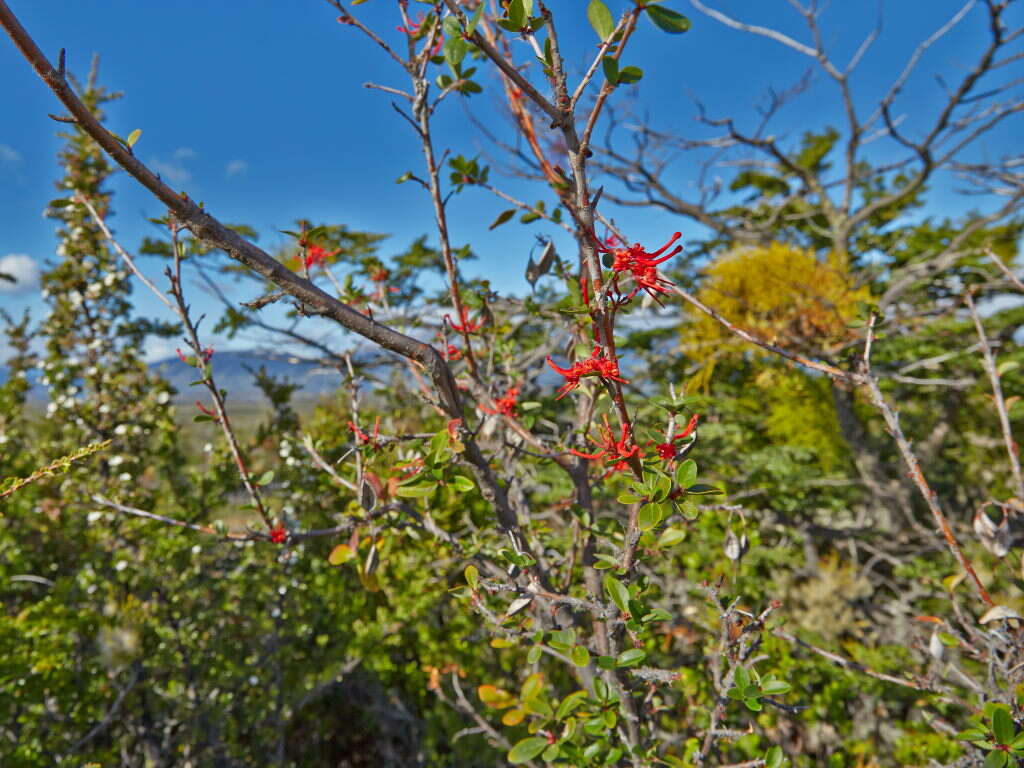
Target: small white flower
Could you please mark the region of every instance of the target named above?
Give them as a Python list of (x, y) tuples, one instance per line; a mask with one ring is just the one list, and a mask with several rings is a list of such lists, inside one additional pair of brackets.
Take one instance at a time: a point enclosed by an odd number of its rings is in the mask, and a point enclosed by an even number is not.
[(294, 457), (288, 456), (285, 462), (287, 466), (291, 467), (296, 465), (299, 463)]
[(97, 366), (91, 366), (84, 371), (85, 375), (93, 377), (99, 374), (99, 370)]
[(98, 409), (99, 413), (104, 414), (109, 413), (111, 409), (109, 405), (104, 403), (99, 406)]
[(115, 275), (111, 274), (107, 274), (103, 280), (104, 286), (110, 287), (114, 284), (116, 280)]
[(249, 685), (255, 686), (258, 685), (259, 681), (258, 676), (257, 678), (254, 674), (248, 678)]
[(124, 462), (124, 457), (120, 455), (115, 455), (110, 458), (108, 462), (110, 466), (114, 467), (118, 466)]
[(280, 609), (278, 607), (274, 607), (271, 612), (271, 616), (272, 618), (276, 618), (280, 617), (281, 613)]
[(130, 482), (134, 479), (131, 474), (127, 472), (119, 474), (118, 478), (121, 482), (126, 483)]
[(128, 426), (125, 424), (120, 424), (115, 427), (114, 431), (115, 435), (121, 436), (125, 435), (128, 431)]
[(128, 565), (127, 561), (121, 560), (114, 565), (115, 570), (119, 572), (124, 570)]
[(87, 516), (87, 522), (91, 524), (98, 522), (102, 517), (103, 513), (98, 511), (92, 511)]
[(52, 415), (57, 411), (59, 406), (54, 402), (50, 402), (47, 406), (46, 410), (48, 415)]
[(169, 392), (165, 391), (161, 391), (158, 395), (156, 399), (159, 404), (165, 404), (170, 401), (170, 396)]
[(191, 549), (192, 554), (194, 555), (198, 555), (201, 553), (202, 549), (201, 545), (195, 544)]
[(0, 433), (0, 445), (4, 444), (9, 441), (9, 437), (4, 433)]
[(45, 288), (41, 290), (41, 295), (43, 299), (45, 299), (49, 298), (50, 294), (50, 290)]
[(213, 447), (212, 443), (207, 442), (203, 447), (203, 451), (206, 453), (210, 453), (213, 451)]
[(62, 243), (56, 247), (56, 255), (64, 258), (67, 254), (67, 250), (64, 244)]
[(137, 435), (142, 434), (143, 430), (142, 429), (139, 425), (134, 425), (132, 428), (132, 433), (133, 435)]

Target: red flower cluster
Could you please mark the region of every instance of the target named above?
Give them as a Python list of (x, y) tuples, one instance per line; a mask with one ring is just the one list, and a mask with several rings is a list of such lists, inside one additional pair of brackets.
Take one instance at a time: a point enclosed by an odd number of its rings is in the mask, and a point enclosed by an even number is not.
[(631, 441), (631, 434), (627, 426), (623, 426), (620, 439), (616, 440), (606, 414), (603, 418), (603, 425), (598, 428), (600, 439), (595, 441), (589, 434), (588, 438), (600, 448), (598, 452), (591, 454), (584, 453), (570, 448), (572, 454), (585, 459), (594, 460), (602, 459), (606, 462), (614, 462), (606, 475), (616, 471), (624, 471), (629, 469), (628, 459), (640, 455), (640, 447), (636, 445), (627, 448), (627, 444)]
[(446, 359), (450, 361), (459, 361), (462, 357), (462, 353), (459, 348), (452, 344), (448, 344), (445, 355)]
[(463, 307), (461, 311), (461, 324), (454, 323), (449, 315), (445, 313), (444, 318), (453, 330), (466, 334), (473, 333), (482, 327), (482, 322), (478, 317), (477, 321), (471, 321), (468, 317), (468, 311)]
[(663, 460), (668, 461), (675, 459), (677, 452), (676, 441), (686, 438), (693, 433), (696, 428), (699, 418), (699, 414), (694, 414), (690, 419), (685, 429), (681, 432), (673, 437), (667, 442), (657, 444), (656, 449), (659, 455)]
[[(204, 364), (209, 363), (214, 353), (214, 349), (209, 346), (203, 349), (199, 357)], [(183, 363), (190, 364), (186, 356), (179, 347), (176, 350), (179, 358)]]
[(486, 413), (500, 415), (513, 416), (517, 404), (517, 400), (521, 390), (519, 386), (511, 386), (506, 391), (505, 396), (494, 399), (495, 408), (493, 409), (483, 405), (479, 405), (480, 410)]
[(321, 264), (327, 259), (340, 253), (341, 249), (339, 248), (332, 251), (328, 251), (320, 246), (314, 245), (309, 245), (306, 250), (306, 255), (304, 261), (305, 267), (308, 269), (314, 266)]
[(373, 450), (378, 450), (382, 447), (378, 441), (379, 437), (380, 416), (376, 418), (373, 430), (372, 437), (362, 430), (351, 420), (346, 423), (355, 436), (357, 444), (362, 445), (370, 445)]
[(379, 267), (370, 272), (369, 277), (371, 281), (380, 283), (387, 281), (390, 277), (390, 271), (383, 267)]
[(621, 377), (617, 362), (604, 356), (600, 347), (595, 347), (592, 356), (585, 360), (574, 363), (570, 368), (566, 369), (561, 368), (554, 363), (550, 356), (547, 359), (548, 365), (567, 380), (560, 390), (556, 400), (560, 399), (571, 391), (579, 386), (581, 378), (587, 376), (597, 376), (604, 379), (614, 380), (623, 383), (629, 382)]
[[(417, 40), (425, 34), (421, 29), (424, 19), (423, 13), (420, 13), (415, 22), (410, 21), (408, 28), (401, 26), (397, 26), (396, 30), (406, 35), (413, 40)], [(434, 47), (430, 52), (430, 56), (437, 56), (440, 52), (444, 41), (442, 35), (438, 34), (438, 38)]]
[(270, 531), (270, 538), (273, 543), (278, 544), (284, 544), (288, 537), (287, 532), (281, 523), (277, 522), (274, 527)]
[[(629, 248), (613, 248), (599, 241), (596, 242), (597, 251), (612, 255), (613, 283), (622, 303), (628, 302), (642, 289), (661, 305), (659, 294), (669, 294), (667, 287), (675, 284), (659, 275), (656, 267), (683, 250), (682, 246), (678, 246), (669, 253), (662, 255), (669, 247), (681, 237), (681, 233), (675, 232), (667, 243), (655, 252), (647, 253), (638, 242)], [(626, 272), (630, 273), (635, 286), (631, 292), (623, 297), (618, 282), (620, 275)]]

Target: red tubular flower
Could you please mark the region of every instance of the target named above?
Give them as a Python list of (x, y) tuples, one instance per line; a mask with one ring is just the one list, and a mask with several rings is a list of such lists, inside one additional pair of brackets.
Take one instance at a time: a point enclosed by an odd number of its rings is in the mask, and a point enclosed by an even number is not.
[(209, 346), (202, 350), (201, 357), (204, 363), (208, 363), (212, 357), (214, 353), (214, 349), (210, 346)]
[(182, 362), (188, 364), (188, 360), (187, 359), (183, 352), (178, 347), (176, 350), (178, 356), (181, 361)]
[(340, 253), (341, 249), (339, 248), (332, 251), (328, 251), (321, 247), (316, 245), (310, 245), (307, 249), (304, 261), (305, 267), (308, 269), (314, 266), (321, 264), (327, 259), (332, 257)]
[(451, 328), (457, 332), (466, 334), (473, 333), (482, 327), (482, 320), (472, 321), (468, 319), (468, 311), (463, 307), (461, 311), (461, 324), (454, 323), (449, 315), (445, 313), (444, 318)]
[(657, 444), (656, 449), (661, 459), (665, 461), (671, 461), (675, 459), (678, 450), (675, 442), (691, 435), (696, 428), (699, 418), (699, 414), (694, 414), (690, 419), (685, 429), (674, 436), (667, 442)]
[(483, 405), (478, 406), (481, 411), (491, 414), (499, 414), (509, 416), (513, 416), (517, 404), (517, 400), (521, 390), (518, 386), (512, 386), (507, 389), (505, 395), (494, 400), (495, 410)]
[(274, 527), (270, 531), (270, 538), (273, 543), (277, 544), (281, 544), (285, 543), (288, 537), (288, 533), (280, 522), (277, 522)]
[(628, 271), (634, 282), (635, 288), (620, 301), (624, 303), (630, 300), (642, 289), (661, 305), (659, 294), (669, 294), (668, 286), (674, 286), (672, 282), (658, 275), (657, 265), (661, 264), (683, 250), (682, 246), (678, 246), (667, 254), (662, 255), (682, 235), (676, 231), (665, 245), (656, 251), (647, 253), (638, 242), (628, 248), (611, 248), (609, 241), (602, 242), (595, 237), (596, 249), (613, 257), (612, 269), (614, 274), (613, 281), (617, 292), (621, 295), (618, 285), (619, 276)]
[(579, 386), (581, 377), (594, 375), (602, 378), (627, 383), (625, 379), (621, 378), (618, 363), (604, 356), (602, 351), (599, 347), (595, 347), (592, 356), (585, 360), (576, 362), (568, 369), (561, 368), (554, 363), (550, 356), (547, 359), (548, 365), (558, 373), (566, 378), (566, 382), (559, 391), (556, 400), (560, 399), (568, 393)]
[(217, 417), (215, 412), (203, 406), (201, 402), (198, 399), (195, 403), (197, 407), (203, 414), (212, 418), (216, 421)]
[(446, 356), (447, 360), (452, 361), (456, 361), (460, 360), (462, 356), (462, 352), (459, 348), (452, 344), (447, 344)]
[(611, 463), (611, 467), (605, 477), (616, 471), (623, 471), (629, 468), (628, 459), (640, 455), (641, 450), (638, 445), (627, 446), (631, 439), (631, 434), (627, 426), (623, 425), (620, 438), (616, 440), (606, 414), (603, 418), (603, 426), (598, 426), (599, 439), (595, 440), (591, 435), (587, 437), (601, 449), (597, 452), (592, 454), (584, 453), (571, 448), (569, 452), (576, 456), (590, 460), (597, 460), (602, 459), (607, 463)]
[(355, 436), (357, 444), (364, 445), (370, 445), (373, 450), (379, 450), (381, 446), (378, 441), (379, 435), (380, 416), (375, 421), (372, 437), (359, 428), (355, 423), (350, 420), (346, 423)]

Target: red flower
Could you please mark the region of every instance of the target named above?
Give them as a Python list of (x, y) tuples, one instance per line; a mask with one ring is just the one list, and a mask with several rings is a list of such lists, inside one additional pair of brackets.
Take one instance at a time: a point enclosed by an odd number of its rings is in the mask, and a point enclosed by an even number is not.
[(446, 359), (450, 361), (456, 361), (460, 360), (462, 356), (462, 352), (459, 348), (452, 344), (448, 344), (447, 349), (445, 355)]
[(666, 461), (670, 461), (675, 459), (677, 452), (676, 441), (686, 438), (693, 433), (696, 428), (699, 418), (699, 414), (694, 414), (690, 419), (685, 429), (681, 432), (673, 437), (667, 442), (657, 444), (656, 449), (661, 458)]
[(546, 359), (549, 366), (561, 375), (566, 378), (566, 383), (562, 386), (556, 399), (560, 399), (568, 393), (579, 386), (581, 377), (594, 375), (606, 379), (627, 383), (629, 382), (621, 377), (617, 362), (605, 357), (600, 347), (595, 347), (592, 356), (585, 360), (574, 363), (569, 369), (562, 369), (554, 363), (550, 356)]
[(508, 416), (513, 416), (517, 404), (517, 400), (521, 390), (518, 386), (512, 386), (507, 389), (505, 395), (494, 400), (495, 408), (493, 409), (483, 405), (478, 406), (481, 411), (491, 414), (500, 414)]
[(382, 447), (378, 441), (379, 435), (379, 431), (380, 417), (377, 417), (374, 427), (372, 437), (366, 433), (350, 420), (347, 424), (349, 428), (354, 434), (356, 438), (357, 444), (361, 444), (370, 445), (373, 450), (378, 450)]
[(284, 544), (288, 537), (288, 533), (280, 522), (277, 522), (274, 527), (270, 531), (270, 538), (273, 543), (278, 544)]
[(452, 321), (450, 315), (446, 314), (444, 316), (445, 321), (449, 324), (452, 329), (460, 333), (466, 334), (473, 333), (482, 327), (482, 320), (470, 321), (468, 317), (468, 311), (463, 307), (461, 311), (461, 324), (457, 324)]
[[(214, 353), (214, 349), (208, 345), (200, 354), (199, 357), (204, 364), (209, 362)], [(178, 347), (176, 351), (179, 358), (183, 363), (192, 364), (183, 352)]]
[[(681, 237), (681, 233), (675, 232), (667, 243), (655, 252), (647, 253), (638, 242), (628, 248), (614, 248), (604, 242), (595, 239), (597, 251), (612, 255), (613, 282), (622, 303), (628, 302), (642, 289), (660, 304), (659, 294), (670, 294), (666, 286), (674, 286), (672, 282), (658, 275), (657, 266), (683, 250), (682, 246), (678, 246), (669, 253), (662, 255), (673, 243)], [(623, 296), (618, 284), (619, 276), (628, 271), (636, 287), (627, 295)]]
[(390, 277), (390, 271), (383, 267), (379, 267), (370, 272), (369, 276), (371, 281), (376, 282), (386, 282)]
[(591, 454), (584, 453), (570, 448), (570, 453), (579, 457), (591, 460), (603, 459), (606, 463), (612, 462), (611, 468), (605, 476), (613, 472), (626, 470), (629, 468), (628, 459), (641, 454), (639, 445), (626, 446), (631, 442), (631, 434), (627, 426), (623, 424), (620, 439), (616, 440), (606, 414), (603, 418), (603, 426), (598, 426), (599, 439), (595, 440), (588, 434), (588, 438), (600, 448), (598, 452)]
[(341, 249), (339, 248), (332, 251), (328, 251), (321, 247), (316, 245), (310, 245), (306, 250), (306, 255), (304, 261), (305, 267), (308, 269), (322, 263), (327, 259), (332, 257), (340, 253)]

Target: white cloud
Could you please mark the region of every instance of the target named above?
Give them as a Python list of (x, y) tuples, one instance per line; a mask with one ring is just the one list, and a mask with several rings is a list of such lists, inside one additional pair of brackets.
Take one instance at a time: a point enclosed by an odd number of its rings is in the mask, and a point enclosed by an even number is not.
[(0, 144), (0, 164), (8, 164), (12, 165), (21, 162), (21, 156), (16, 150), (9, 146), (4, 144)]
[(158, 159), (152, 159), (149, 164), (151, 168), (159, 174), (164, 181), (174, 184), (184, 184), (191, 180), (191, 173), (182, 165), (173, 161), (169, 162)]
[(179, 161), (191, 158), (196, 156), (196, 152), (192, 148), (186, 147), (181, 147), (176, 149), (172, 156), (174, 160)]
[(147, 363), (153, 363), (176, 357), (176, 348), (182, 345), (181, 339), (175, 340), (166, 338), (154, 337), (148, 337), (145, 343), (144, 352), (144, 358)]
[(245, 173), (248, 169), (248, 163), (243, 160), (233, 160), (226, 165), (225, 174), (227, 177), (231, 177)]
[(38, 286), (39, 270), (37, 262), (31, 256), (24, 254), (8, 254), (0, 258), (0, 272), (12, 277), (17, 281), (12, 283), (5, 279), (0, 279), (0, 293), (12, 294), (23, 293), (37, 290)]

